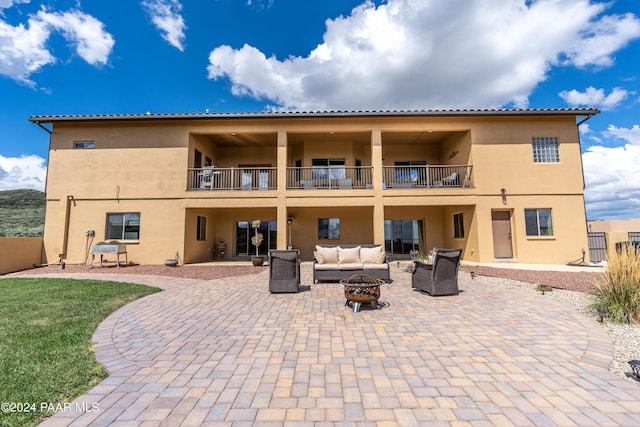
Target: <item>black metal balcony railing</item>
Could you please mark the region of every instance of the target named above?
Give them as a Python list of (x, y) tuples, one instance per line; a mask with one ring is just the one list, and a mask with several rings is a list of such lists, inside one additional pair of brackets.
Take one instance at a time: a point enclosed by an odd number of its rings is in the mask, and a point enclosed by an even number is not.
[(272, 167), (246, 168), (218, 168), (207, 167), (203, 168), (190, 168), (188, 171), (188, 190), (273, 190), (277, 188), (277, 182), (276, 175), (277, 169)]
[(287, 189), (372, 189), (372, 166), (330, 166), (328, 167), (299, 167), (287, 168)]
[[(272, 167), (244, 168), (192, 168), (188, 170), (188, 190), (277, 190), (277, 169)], [(448, 166), (383, 166), (383, 188), (388, 189), (412, 188), (473, 187), (472, 173), (473, 165)], [(332, 166), (330, 167), (288, 167), (286, 177), (287, 189), (373, 189), (373, 168), (369, 166)]]
[(435, 166), (429, 165), (424, 166), (383, 166), (383, 182), (384, 188), (423, 188), (456, 187), (473, 187), (472, 176), (472, 165), (463, 165), (449, 166), (439, 165)]

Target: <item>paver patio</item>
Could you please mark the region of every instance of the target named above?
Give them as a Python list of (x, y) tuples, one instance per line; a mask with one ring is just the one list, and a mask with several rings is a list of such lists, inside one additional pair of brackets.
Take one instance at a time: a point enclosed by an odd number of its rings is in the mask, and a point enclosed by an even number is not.
[[(149, 284), (167, 289), (121, 308), (102, 323), (94, 336), (96, 357), (107, 369), (111, 376), (47, 421), (44, 426), (71, 425), (184, 425), (371, 425), (400, 426), (425, 425), (549, 425), (640, 425), (640, 386), (608, 372), (614, 351), (610, 338), (597, 321), (541, 295), (491, 284), (479, 277), (474, 280), (465, 275), (460, 284), (461, 295), (435, 298), (410, 290), (410, 275), (393, 267), (393, 284), (382, 286), (383, 310), (362, 310), (357, 314), (344, 305), (343, 287), (338, 284), (312, 284), (310, 266), (303, 266), (303, 283), (309, 290), (296, 294), (269, 294), (267, 273), (208, 281), (132, 275), (109, 276), (104, 279)], [(96, 273), (81, 277), (97, 279)]]

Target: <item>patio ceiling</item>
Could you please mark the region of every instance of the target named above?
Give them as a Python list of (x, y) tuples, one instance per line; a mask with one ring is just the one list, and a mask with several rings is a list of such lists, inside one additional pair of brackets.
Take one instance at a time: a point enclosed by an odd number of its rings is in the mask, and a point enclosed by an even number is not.
[[(260, 147), (275, 146), (277, 142), (277, 133), (222, 133), (205, 135), (208, 139), (218, 147)], [(463, 134), (467, 131), (415, 131), (399, 132), (393, 131), (389, 132), (385, 131), (382, 135), (383, 145), (420, 145), (440, 143), (445, 138), (453, 134)], [(301, 144), (305, 142), (318, 143), (326, 143), (340, 141), (348, 141), (368, 145), (371, 141), (371, 132), (315, 132), (301, 133), (289, 132), (287, 136), (289, 145)]]

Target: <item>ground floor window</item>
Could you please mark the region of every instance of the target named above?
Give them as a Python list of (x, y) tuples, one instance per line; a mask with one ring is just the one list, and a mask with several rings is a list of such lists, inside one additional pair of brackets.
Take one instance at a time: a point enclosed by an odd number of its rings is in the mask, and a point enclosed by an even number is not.
[[(251, 239), (254, 235), (255, 230), (251, 226), (252, 221), (238, 221), (236, 224), (236, 242), (235, 246), (236, 250), (236, 255), (241, 256), (255, 255), (256, 251), (255, 246), (251, 243)], [(257, 231), (263, 235), (263, 240), (258, 249), (258, 253), (261, 255), (267, 255), (270, 249), (277, 249), (277, 221), (262, 221)]]
[(454, 229), (454, 238), (464, 238), (464, 220), (463, 215), (462, 213), (458, 213), (453, 215)]
[(423, 225), (423, 221), (415, 219), (413, 220), (385, 220), (384, 224), (385, 234), (385, 250), (389, 254), (400, 255), (409, 254), (413, 250), (420, 250), (423, 246), (424, 237)]
[(107, 221), (106, 240), (139, 240), (140, 236), (140, 213), (107, 213)]
[(340, 218), (318, 218), (318, 239), (340, 240)]
[(525, 214), (526, 232), (527, 236), (553, 236), (553, 229), (552, 224), (551, 209), (545, 208), (547, 209), (525, 209)]
[(197, 236), (196, 236), (198, 241), (206, 241), (206, 217), (202, 216), (197, 216)]

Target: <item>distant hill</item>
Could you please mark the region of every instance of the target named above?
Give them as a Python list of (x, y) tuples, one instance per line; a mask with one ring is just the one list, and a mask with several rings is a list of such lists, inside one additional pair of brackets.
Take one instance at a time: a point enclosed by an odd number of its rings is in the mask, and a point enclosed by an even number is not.
[(45, 193), (37, 190), (23, 189), (25, 190), (12, 190), (0, 191), (0, 237), (35, 237), (43, 235), (46, 203)]

